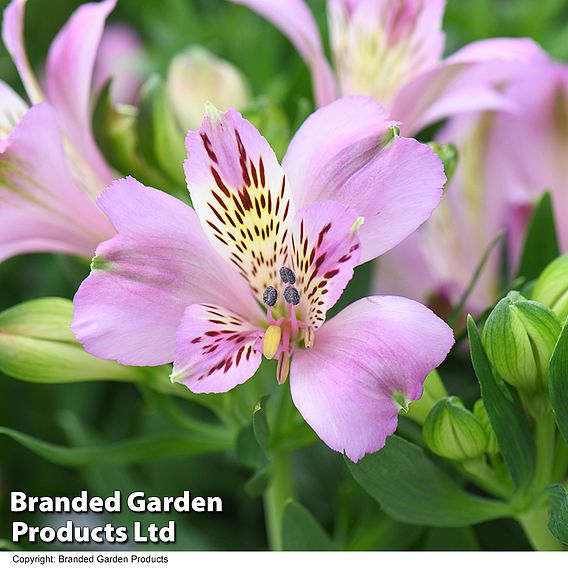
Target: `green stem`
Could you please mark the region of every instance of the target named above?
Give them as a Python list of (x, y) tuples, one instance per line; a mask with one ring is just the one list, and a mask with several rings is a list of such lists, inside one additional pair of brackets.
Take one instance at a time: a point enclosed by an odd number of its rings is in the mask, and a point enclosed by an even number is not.
[(522, 527), (532, 547), (538, 551), (558, 551), (563, 550), (561, 543), (552, 536), (547, 527), (548, 517), (548, 511), (544, 508), (527, 512), (517, 517), (518, 521)]
[(281, 451), (272, 455), (271, 464), (271, 469), (272, 475), (270, 483), (264, 494), (264, 505), (267, 533), (269, 545), (271, 550), (282, 551), (282, 517), (284, 505), (289, 498), (293, 497), (293, 487), (292, 476), (290, 470), (290, 461), (288, 452)]
[(489, 493), (502, 498), (509, 498), (511, 494), (511, 487), (498, 478), (495, 472), (487, 463), (483, 457), (479, 459), (465, 461), (461, 464), (466, 475), (470, 480), (474, 482), (480, 487)]
[(536, 417), (535, 434), (535, 438), (537, 453), (537, 460), (535, 474), (533, 484), (533, 494), (540, 495), (546, 486), (550, 484), (555, 455), (554, 454), (556, 439), (556, 429), (554, 417), (552, 410), (548, 409)]

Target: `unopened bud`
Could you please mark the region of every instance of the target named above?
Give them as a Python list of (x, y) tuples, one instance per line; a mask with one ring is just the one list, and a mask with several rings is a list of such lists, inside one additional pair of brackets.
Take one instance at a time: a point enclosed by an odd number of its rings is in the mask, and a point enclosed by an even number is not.
[(453, 143), (441, 144), (436, 142), (432, 142), (428, 144), (432, 150), (436, 153), (443, 164), (445, 173), (447, 180), (447, 184), (452, 178), (458, 165), (458, 152), (456, 147)]
[(513, 386), (526, 393), (534, 393), (545, 390), (550, 358), (561, 330), (561, 324), (553, 312), (543, 304), (527, 300), (517, 292), (511, 292), (498, 303), (491, 313), (483, 329), (482, 341), (489, 360), (500, 377)]
[(537, 280), (533, 290), (532, 299), (545, 305), (551, 308), (562, 321), (568, 316), (568, 254), (559, 257), (549, 264)]
[(206, 103), (210, 102), (216, 107), (223, 111), (233, 108), (241, 110), (251, 102), (251, 96), (249, 86), (240, 71), (228, 62), (217, 57), (203, 48), (192, 47), (176, 56), (172, 61), (169, 68), (167, 80), (167, 88), (169, 99), (180, 124), (184, 131), (198, 128), (202, 120)]
[(497, 455), (500, 451), (497, 439), (487, 413), (485, 405), (482, 399), (479, 399), (474, 405), (473, 412), (485, 429), (487, 436), (487, 442), (486, 453), (493, 455)]
[(423, 432), (424, 441), (430, 450), (441, 457), (457, 461), (463, 461), (481, 457), (485, 452), (487, 445), (487, 434), (482, 424), (474, 414), (465, 407), (459, 398), (451, 396), (440, 400), (435, 404), (424, 423)]
[(419, 424), (423, 424), (430, 411), (439, 399), (449, 396), (447, 391), (437, 371), (433, 370), (427, 376), (424, 383), (423, 393), (420, 399), (410, 402), (406, 416)]

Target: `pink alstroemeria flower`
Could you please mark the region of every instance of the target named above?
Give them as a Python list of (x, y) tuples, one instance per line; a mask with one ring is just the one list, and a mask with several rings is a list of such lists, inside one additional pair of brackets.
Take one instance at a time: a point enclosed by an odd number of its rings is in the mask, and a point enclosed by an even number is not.
[(114, 177), (95, 143), (91, 126), (91, 92), (93, 71), (106, 18), (115, 6), (115, 0), (86, 4), (78, 8), (57, 35), (50, 47), (47, 57), (44, 86), (40, 85), (29, 64), (24, 45), (25, 0), (12, 0), (4, 13), (2, 27), (3, 41), (16, 66), (32, 106), (31, 109), (6, 83), (0, 82), (0, 261), (15, 255), (33, 252), (58, 252), (91, 257), (98, 243), (114, 235), (113, 227), (96, 205), (95, 200)]
[(251, 378), (264, 357), (278, 360), (277, 380), (282, 384), (290, 372), (291, 398), (308, 423), (331, 448), (346, 453), (352, 461), (381, 448), (396, 428), (399, 403), (420, 398), (426, 374), (442, 362), (454, 342), (450, 328), (427, 308), (413, 301), (397, 297), (368, 297), (355, 302), (325, 324), (326, 312), (337, 302), (357, 265), (378, 256), (412, 233), (430, 214), (439, 201), (445, 178), (440, 161), (426, 145), (394, 135), (387, 113), (370, 98), (343, 98), (311, 115), (295, 136), (281, 166), (267, 142), (238, 112), (210, 110), (198, 131), (187, 133), (185, 172), (194, 210), (173, 197), (128, 178), (114, 182), (98, 201), (119, 234), (98, 247), (90, 275), (76, 293), (73, 331), (89, 353), (130, 365), (160, 365), (174, 361), (172, 380), (185, 383), (195, 393), (225, 392)]
[(428, 125), (445, 118), (466, 112), (507, 108), (507, 101), (499, 91), (501, 84), (520, 72), (515, 62), (546, 58), (541, 49), (529, 39), (490, 39), (472, 43), (447, 58), (442, 60), (445, 38), (441, 28), (446, 0), (327, 0), (330, 41), (334, 64), (334, 72), (325, 57), (320, 35), (314, 18), (304, 0), (229, 0), (250, 7), (277, 26), (289, 39), (309, 65), (312, 75), (316, 102), (320, 107), (342, 95), (366, 95), (372, 97), (387, 108), (393, 117), (401, 121), (404, 134), (412, 135)]
[[(516, 110), (504, 112), (476, 113), (452, 119), (438, 135), (440, 141), (455, 141), (461, 149), (458, 167), (442, 202), (428, 222), (409, 238), (380, 259), (374, 290), (380, 293), (389, 293), (393, 290), (420, 301), (432, 301), (433, 305), (456, 305), (470, 283), (473, 274), (488, 246), (500, 231), (506, 232), (510, 272), (512, 278), (518, 267), (522, 245), (534, 205), (545, 190), (551, 191), (561, 251), (568, 252), (568, 224), (564, 215), (568, 205), (568, 66), (551, 61), (545, 64), (527, 65), (522, 75), (505, 87), (503, 92)], [(499, 253), (496, 249), (490, 257), (470, 297), (468, 309), (478, 313), (498, 298), (500, 264)]]

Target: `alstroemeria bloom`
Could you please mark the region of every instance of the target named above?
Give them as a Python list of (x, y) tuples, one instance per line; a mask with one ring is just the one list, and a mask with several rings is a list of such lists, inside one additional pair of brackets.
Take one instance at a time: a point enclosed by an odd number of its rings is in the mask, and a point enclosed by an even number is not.
[(13, 0), (5, 10), (3, 21), (3, 41), (17, 68), (31, 104), (31, 109), (6, 83), (0, 82), (0, 245), (0, 260), (19, 254), (33, 252), (60, 252), (91, 257), (98, 243), (114, 234), (112, 226), (95, 204), (96, 198), (114, 177), (95, 143), (91, 127), (91, 84), (99, 44), (107, 16), (114, 7), (116, 0), (82, 5), (71, 17), (57, 35), (50, 47), (47, 58), (44, 85), (40, 86), (29, 64), (23, 40), (25, 0)]
[[(449, 303), (455, 305), (470, 283), (473, 273), (490, 243), (501, 230), (506, 232), (511, 277), (517, 269), (523, 240), (534, 204), (546, 189), (551, 191), (561, 249), (568, 252), (568, 226), (564, 213), (568, 207), (568, 67), (551, 61), (546, 64), (526, 65), (524, 73), (502, 90), (516, 110), (507, 112), (478, 113), (453, 119), (444, 127), (439, 136), (440, 141), (456, 141), (460, 147), (460, 160), (454, 177), (447, 189), (445, 198), (432, 217), (420, 230), (381, 259), (378, 270), (376, 291), (387, 292), (395, 289), (410, 297), (421, 300), (446, 298)], [(480, 311), (498, 298), (500, 265), (499, 254), (496, 250), (491, 256), (470, 296), (470, 310)]]
[(286, 35), (311, 68), (316, 101), (319, 106), (327, 104), (339, 95), (366, 95), (372, 97), (387, 108), (396, 119), (401, 121), (404, 134), (410, 135), (441, 119), (470, 111), (506, 108), (507, 102), (500, 93), (500, 84), (519, 73), (519, 67), (510, 63), (545, 58), (544, 54), (531, 40), (499, 38), (475, 42), (442, 60), (445, 38), (441, 27), (446, 0), (327, 0), (330, 41), (335, 70), (334, 74), (325, 57), (319, 32), (313, 16), (304, 0), (229, 0), (235, 3), (248, 6), (269, 20)]
[(443, 361), (453, 342), (451, 330), (427, 308), (413, 301), (396, 297), (370, 297), (359, 300), (325, 323), (326, 312), (336, 303), (358, 264), (382, 254), (417, 228), (439, 202), (445, 177), (439, 160), (426, 145), (393, 135), (393, 125), (382, 108), (368, 98), (346, 98), (315, 112), (295, 135), (281, 167), (269, 145), (256, 129), (235, 111), (208, 113), (200, 129), (187, 135), (186, 179), (195, 210), (165, 193), (143, 186), (131, 177), (114, 183), (98, 200), (119, 234), (98, 247), (91, 273), (75, 296), (74, 332), (89, 353), (131, 365), (159, 365), (174, 361), (172, 380), (183, 382), (195, 393), (225, 392), (251, 378), (264, 357), (278, 360), (277, 380), (282, 384), (289, 374), (294, 403), (315, 432), (333, 449), (345, 452), (353, 461), (381, 448), (396, 426), (400, 402), (420, 398), (425, 375)]

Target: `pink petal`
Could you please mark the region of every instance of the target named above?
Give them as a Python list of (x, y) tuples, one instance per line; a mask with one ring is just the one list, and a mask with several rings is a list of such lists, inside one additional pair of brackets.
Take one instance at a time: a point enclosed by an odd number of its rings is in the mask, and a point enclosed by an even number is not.
[(412, 135), (433, 122), (459, 114), (484, 110), (512, 110), (513, 106), (510, 100), (505, 97), (502, 91), (502, 85), (523, 74), (525, 64), (531, 61), (546, 62), (546, 57), (542, 50), (533, 42), (529, 40), (492, 39), (473, 43), (458, 52), (435, 68), (419, 75), (400, 89), (395, 99), (392, 109), (392, 114), (403, 123), (402, 129), (405, 134)]
[(46, 64), (46, 96), (57, 112), (63, 128), (82, 158), (101, 179), (101, 189), (112, 180), (112, 174), (95, 144), (91, 127), (91, 90), (95, 62), (106, 19), (115, 6), (117, 0), (106, 0), (99, 3), (84, 4), (77, 9), (56, 37), (50, 47)]
[(291, 249), (292, 267), (297, 277), (296, 287), (300, 293), (300, 308), (302, 312), (302, 320), (316, 329), (324, 322), (326, 313), (338, 300), (353, 275), (353, 269), (358, 263), (360, 255), (360, 243), (354, 227), (358, 215), (351, 209), (338, 203), (328, 201), (315, 203), (299, 212), (295, 220), (291, 240)]
[(26, 0), (12, 0), (6, 8), (4, 12), (2, 26), (2, 39), (9, 53), (15, 64), (23, 84), (32, 103), (40, 102), (43, 98), (41, 90), (28, 60), (24, 42), (24, 25)]
[(97, 207), (84, 193), (70, 172), (63, 146), (63, 139), (54, 113), (47, 103), (40, 103), (29, 110), (4, 143), (0, 157), (0, 259), (27, 252), (63, 252), (91, 257), (98, 243), (114, 234), (112, 226)]
[(259, 134), (255, 127), (234, 110), (223, 113), (216, 112), (206, 117), (198, 132), (189, 132), (186, 141), (188, 157), (185, 163), (186, 178), (194, 207), (200, 218), (204, 230), (219, 253), (236, 267), (239, 273), (247, 280), (259, 302), (266, 287), (276, 283), (279, 268), (283, 266), (287, 257), (287, 243), (288, 229), (295, 212), (289, 189), (283, 171), (267, 141)]
[(257, 0), (229, 0), (234, 3), (247, 6), (268, 20), (285, 34), (309, 66), (312, 74), (314, 96), (318, 106), (323, 106), (333, 101), (336, 96), (336, 90), (334, 76), (324, 54), (319, 31), (313, 15), (304, 0)]
[(414, 140), (395, 136), (390, 143), (392, 122), (384, 109), (368, 97), (345, 97), (317, 111), (307, 119), (295, 136), (283, 161), (297, 207), (324, 200), (336, 201), (350, 207), (366, 220), (359, 231), (362, 247), (361, 262), (365, 262), (382, 254), (397, 244), (414, 231), (428, 218), (440, 200), (445, 179), (442, 163), (429, 147)]
[(441, 29), (445, 0), (359, 0), (355, 2), (346, 0), (330, 0), (328, 4), (330, 39), (342, 95), (368, 95), (389, 108), (396, 93), (401, 86), (418, 74), (431, 68), (441, 60), (445, 38)]
[(254, 374), (260, 365), (262, 357), (261, 350), (254, 349), (264, 332), (233, 311), (216, 305), (203, 304), (189, 306), (184, 313), (182, 321), (177, 331), (172, 380), (186, 384), (191, 391), (197, 393), (214, 393), (225, 392), (246, 381)]
[(75, 297), (75, 312), (72, 329), (87, 351), (101, 358), (114, 359), (124, 364), (137, 365), (158, 365), (173, 361), (176, 329), (187, 306), (199, 302), (220, 302), (237, 307), (244, 316), (258, 316), (259, 310), (242, 279), (216, 254), (203, 234), (196, 215), (190, 207), (165, 193), (144, 186), (131, 177), (114, 182), (100, 197), (99, 204), (117, 229), (118, 235), (97, 247), (91, 275), (84, 281)]
[(323, 441), (333, 449), (344, 453), (353, 461), (359, 461), (365, 454), (377, 451), (384, 446), (386, 438), (395, 432), (399, 407), (392, 397), (403, 396), (407, 402), (421, 397), (425, 376), (444, 360), (453, 343), (452, 330), (428, 309), (413, 301), (397, 297), (370, 297), (361, 299), (338, 314), (317, 332), (314, 348), (296, 351), (292, 363), (290, 380), (293, 401), (305, 419)]
[[(498, 114), (495, 118), (486, 148), (485, 174), (487, 178), (488, 192), (499, 191), (505, 193), (508, 202), (513, 208), (514, 221), (509, 221), (509, 228), (514, 228), (511, 240), (515, 254), (514, 265), (518, 261), (519, 245), (526, 227), (527, 208), (531, 207), (546, 189), (551, 191), (562, 251), (568, 251), (568, 226), (565, 213), (568, 209), (568, 162), (566, 158), (568, 150), (568, 66), (551, 62), (546, 65), (534, 65), (509, 86), (507, 94), (521, 110), (516, 114)], [(524, 213), (525, 222), (520, 224), (518, 215)]]
[(16, 92), (8, 85), (4, 82), (0, 80), (0, 142), (6, 138), (13, 129), (17, 125), (28, 110), (28, 106)]
[(98, 50), (93, 77), (93, 90), (95, 94), (99, 92), (108, 80), (112, 78), (112, 97), (114, 102), (118, 103), (135, 104), (142, 82), (143, 77), (137, 67), (141, 62), (143, 54), (143, 46), (140, 38), (134, 29), (124, 24), (111, 24), (103, 33)]

